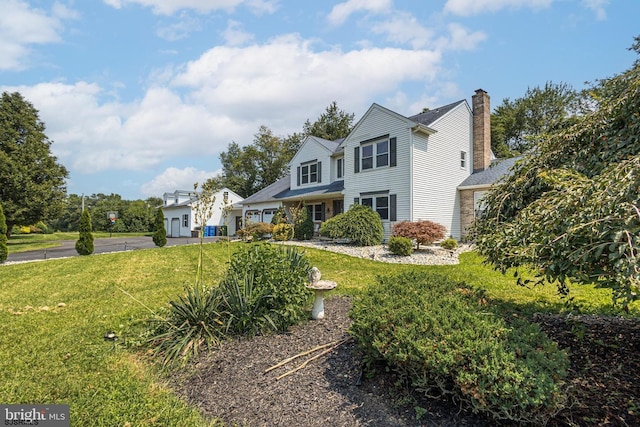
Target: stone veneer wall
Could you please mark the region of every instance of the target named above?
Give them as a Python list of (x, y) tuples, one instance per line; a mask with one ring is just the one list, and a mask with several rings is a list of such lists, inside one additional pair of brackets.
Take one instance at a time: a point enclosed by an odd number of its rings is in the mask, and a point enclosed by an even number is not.
[(460, 215), (461, 237), (463, 239), (465, 239), (467, 232), (468, 227), (472, 224), (475, 218), (474, 211), (474, 196), (475, 190), (471, 189), (466, 190), (460, 190)]

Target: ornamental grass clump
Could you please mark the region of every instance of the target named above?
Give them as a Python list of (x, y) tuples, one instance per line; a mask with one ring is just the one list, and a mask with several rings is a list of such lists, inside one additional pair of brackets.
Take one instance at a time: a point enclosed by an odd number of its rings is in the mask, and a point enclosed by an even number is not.
[(380, 277), (377, 284), (369, 287), (355, 302), (350, 315), (353, 321), (350, 331), (362, 349), (368, 362), (383, 361), (418, 391), (429, 395), (438, 394), (452, 397), (476, 413), (483, 413), (495, 419), (543, 424), (562, 408), (565, 402), (563, 379), (567, 374), (568, 356), (535, 325), (519, 319), (507, 319), (493, 310), (483, 292), (439, 275), (410, 272), (394, 276)]

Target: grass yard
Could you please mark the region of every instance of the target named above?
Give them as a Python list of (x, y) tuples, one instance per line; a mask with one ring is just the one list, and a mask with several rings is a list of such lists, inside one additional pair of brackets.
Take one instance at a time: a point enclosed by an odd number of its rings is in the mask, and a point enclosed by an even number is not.
[[(9, 253), (15, 253), (36, 250), (46, 249), (59, 246), (61, 240), (78, 240), (79, 236), (79, 232), (57, 232), (50, 234), (14, 234), (8, 241), (8, 249)], [(111, 234), (107, 232), (92, 232), (94, 238), (121, 237), (144, 236), (151, 233), (115, 233)]]
[[(0, 266), (0, 320), (4, 326), (0, 341), (0, 401), (4, 403), (70, 403), (72, 425), (111, 426), (200, 426), (211, 425), (194, 410), (174, 396), (165, 384), (157, 366), (133, 349), (142, 329), (142, 321), (161, 309), (194, 279), (199, 246), (191, 245)], [(462, 254), (460, 266), (414, 266), (382, 263), (308, 248), (306, 253), (325, 278), (338, 282), (337, 293), (355, 294), (372, 282), (376, 275), (393, 273), (411, 269), (434, 270), (486, 289), (492, 298), (502, 301), (515, 311), (562, 311), (564, 306), (550, 286), (532, 289), (515, 287), (513, 276), (505, 276), (482, 265), (481, 258), (475, 253)], [(232, 252), (224, 242), (204, 245), (204, 275), (210, 283), (217, 283)], [(612, 312), (610, 292), (585, 286), (571, 288), (577, 303), (590, 312)], [(111, 329), (121, 338), (115, 343), (104, 341), (103, 336)], [(634, 305), (633, 314), (637, 315), (640, 310)]]

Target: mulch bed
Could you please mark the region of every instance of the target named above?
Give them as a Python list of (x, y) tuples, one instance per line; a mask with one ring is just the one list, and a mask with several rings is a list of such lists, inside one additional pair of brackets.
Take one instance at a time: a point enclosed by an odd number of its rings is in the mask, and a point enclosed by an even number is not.
[[(292, 328), (289, 333), (226, 341), (219, 348), (204, 355), (183, 371), (175, 373), (172, 379), (176, 390), (206, 415), (223, 420), (228, 425), (265, 426), (358, 426), (381, 427), (406, 426), (484, 426), (497, 425), (494, 421), (463, 411), (451, 402), (411, 395), (388, 371), (370, 378), (362, 373), (363, 365), (354, 342), (348, 338), (350, 298), (334, 296), (325, 301), (326, 319), (307, 322)], [(570, 407), (558, 415), (550, 424), (556, 426), (627, 426), (640, 425), (640, 322), (636, 320), (610, 319), (599, 317), (565, 317), (540, 314), (533, 319), (571, 355), (571, 367), (568, 378)], [(318, 350), (265, 373), (267, 369), (290, 357), (328, 343), (345, 341), (332, 350), (310, 362), (305, 367), (282, 378), (278, 378), (324, 350)], [(419, 408), (421, 418), (417, 419), (415, 407)]]

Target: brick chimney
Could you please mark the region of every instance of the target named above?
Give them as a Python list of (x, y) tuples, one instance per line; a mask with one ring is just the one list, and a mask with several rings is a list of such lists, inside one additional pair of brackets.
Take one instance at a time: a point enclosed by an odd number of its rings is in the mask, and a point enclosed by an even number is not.
[(489, 168), (491, 161), (491, 140), (490, 117), (490, 97), (484, 90), (478, 89), (472, 97), (473, 121), (473, 172), (479, 172)]

